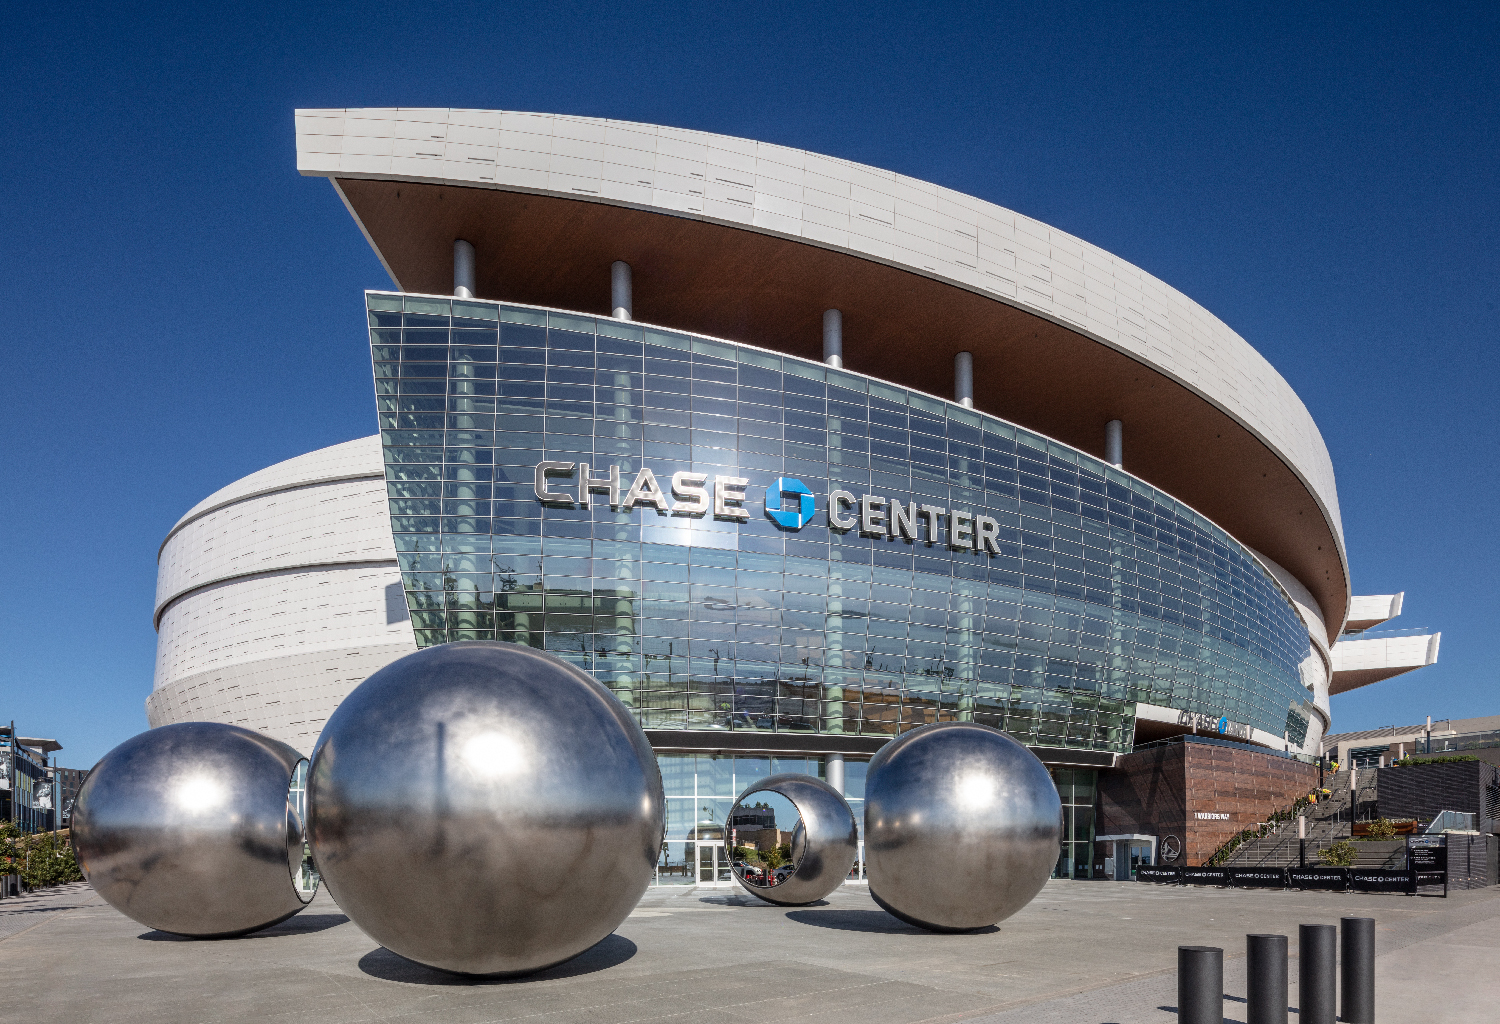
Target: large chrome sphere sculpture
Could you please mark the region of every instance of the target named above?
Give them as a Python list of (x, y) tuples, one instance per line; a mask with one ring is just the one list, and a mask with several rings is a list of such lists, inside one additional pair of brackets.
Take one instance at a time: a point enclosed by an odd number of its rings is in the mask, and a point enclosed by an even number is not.
[(99, 895), (122, 913), (151, 928), (194, 937), (226, 937), (264, 928), (296, 913), (312, 895), (301, 893), (295, 881), (303, 860), (303, 828), (289, 802), (289, 785), (302, 755), (288, 745), (235, 725), (190, 721), (143, 732), (113, 749), (92, 770), (77, 796), (72, 822), (72, 841), (82, 872)]
[(657, 762), (641, 729), (617, 699), (593, 678), (553, 656), (515, 644), (477, 641), (443, 644), (407, 656), (372, 675), (342, 702), (322, 732), (309, 777), (309, 830), (317, 868), (343, 911), (372, 938), (401, 956), (456, 974), (501, 975), (534, 972), (573, 957), (605, 938), (626, 918), (652, 880), (664, 833), (664, 797)]
[(1019, 911), (1040, 891), (1059, 857), (1061, 802), (1048, 770), (1025, 746), (999, 731), (978, 724), (951, 722), (925, 726), (904, 734), (881, 749), (869, 765), (865, 795), (865, 858), (871, 894), (883, 908), (909, 923), (937, 931), (965, 931), (991, 925)]
[[(749, 892), (770, 903), (789, 906), (807, 905), (823, 899), (846, 880), (858, 856), (857, 824), (848, 803), (835, 789), (811, 775), (788, 773), (770, 776), (742, 791), (729, 815), (732, 824), (746, 801), (757, 794), (772, 793), (784, 796), (800, 815), (791, 838), (791, 868), (780, 881), (774, 872), (762, 870), (751, 873), (744, 864), (735, 864), (734, 876)], [(745, 839), (742, 830), (736, 829), (736, 839)]]

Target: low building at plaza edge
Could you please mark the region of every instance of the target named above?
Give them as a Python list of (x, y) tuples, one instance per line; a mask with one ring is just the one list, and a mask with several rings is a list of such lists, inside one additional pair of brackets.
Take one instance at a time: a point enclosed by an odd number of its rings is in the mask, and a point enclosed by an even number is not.
[[(933, 721), (975, 721), (1023, 741), (1053, 771), (1067, 818), (1057, 874), (1095, 877), (1099, 837), (1128, 836), (1141, 858), (1191, 863), (1315, 786), (1333, 695), (1435, 662), (1440, 635), (1383, 635), (1403, 595), (1354, 596), (1331, 458), (1305, 403), (1253, 346), (1189, 297), (1096, 246), (1021, 214), (918, 179), (799, 149), (669, 127), (552, 114), (407, 108), (296, 111), (297, 170), (326, 179), (389, 273), (392, 288), (364, 293), (372, 371), (372, 434), (264, 468), (206, 497), (165, 533), (153, 616), (159, 640), (149, 723), (207, 720), (244, 724), (309, 752), (338, 702), (375, 670), (419, 648), (459, 640), (500, 640), (548, 650), (601, 680), (633, 712), (659, 755), (670, 811), (658, 882), (727, 882), (722, 829), (735, 796), (753, 780), (781, 770), (815, 773), (845, 793), (860, 816), (867, 760), (890, 738)], [(1148, 789), (1173, 805), (1131, 818)]]

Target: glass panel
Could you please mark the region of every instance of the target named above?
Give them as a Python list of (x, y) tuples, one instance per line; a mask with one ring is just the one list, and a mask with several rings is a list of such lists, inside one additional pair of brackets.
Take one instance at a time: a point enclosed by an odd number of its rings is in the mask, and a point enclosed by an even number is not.
[[(433, 469), (392, 472), (392, 526), (398, 552), (455, 551), (458, 542), (529, 540), (528, 563), (480, 581), (454, 569), (409, 568), (409, 604), (434, 612), (429, 595), (451, 591), (453, 617), (426, 616), (416, 632), (421, 646), (482, 632), (563, 654), (605, 682), (647, 727), (893, 735), (933, 720), (976, 720), (1007, 730), (1025, 742), (1120, 753), (1130, 748), (1135, 701), (1146, 701), (1303, 742), (1311, 708), (1297, 668), (1311, 648), (1294, 608), (1250, 552), (1172, 498), (1067, 446), (939, 399), (797, 358), (581, 315), (444, 299), (369, 293), (372, 357), (398, 377), (376, 376), (386, 462), (393, 467), (449, 467), (454, 488), (437, 493)], [(910, 532), (895, 540), (828, 528), (826, 501), (832, 488), (885, 496), (875, 521), (891, 521), (890, 501), (901, 501)], [(719, 476), (743, 479), (744, 523), (672, 511), (672, 475), (698, 471), (710, 496)], [(591, 507), (536, 501), (531, 474), (543, 459), (592, 466)], [(699, 798), (729, 800), (746, 784), (725, 757), (695, 763), (691, 775)], [(978, 551), (948, 546), (953, 509), (985, 517), (989, 544)], [(616, 466), (624, 498), (644, 464), (657, 479), (633, 509), (609, 508), (609, 472)], [(1080, 770), (1056, 776), (1069, 806), (1092, 807), (1095, 773)], [(496, 346), (419, 344), (422, 333), (446, 340), (452, 313), (454, 337), (482, 334)], [(788, 479), (806, 486), (813, 513), (805, 519)], [(581, 546), (539, 558), (538, 538)], [(772, 488), (782, 504), (783, 522), (763, 513)], [(849, 761), (845, 788), (855, 800), (863, 781)], [(577, 477), (562, 474), (553, 485), (577, 497)], [(500, 330), (474, 332), (493, 312)]]

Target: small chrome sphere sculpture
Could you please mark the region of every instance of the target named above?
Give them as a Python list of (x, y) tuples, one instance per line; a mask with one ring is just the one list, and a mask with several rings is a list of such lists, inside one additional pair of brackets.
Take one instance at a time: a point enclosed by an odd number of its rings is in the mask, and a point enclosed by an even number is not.
[(835, 890), (847, 878), (857, 859), (858, 847), (857, 823), (845, 798), (822, 780), (804, 774), (786, 773), (770, 776), (752, 785), (741, 793), (730, 813), (731, 824), (745, 801), (756, 794), (776, 793), (790, 801), (799, 814), (799, 821), (793, 831), (791, 843), (792, 868), (781, 881), (776, 881), (774, 874), (761, 880), (751, 877), (740, 864), (734, 868), (734, 876), (748, 892), (770, 903), (787, 906), (803, 906), (819, 901)]
[(87, 777), (74, 806), (71, 837), (80, 868), (95, 891), (116, 909), (147, 927), (193, 937), (229, 937), (265, 928), (295, 914), (312, 895), (300, 891), (295, 880), (303, 861), (303, 827), (289, 801), (290, 779), (303, 756), (290, 746), (238, 726), (191, 721), (165, 726), (138, 735), (109, 751)]
[(401, 956), (450, 973), (511, 976), (533, 972), (572, 958), (605, 938), (627, 917), (653, 878), (664, 832), (664, 800), (660, 773), (648, 741), (628, 710), (598, 681), (556, 657), (516, 644), (471, 640), (419, 650), (373, 674), (342, 702), (321, 733), (309, 776), (309, 832), (318, 870), (340, 907), (366, 934)]
[(935, 931), (965, 931), (992, 925), (1020, 910), (1042, 889), (1058, 858), (1061, 826), (1061, 801), (1047, 769), (1024, 745), (996, 730), (979, 724), (952, 722), (923, 726), (883, 746), (869, 766), (865, 794), (865, 858), (871, 894), (880, 906), (906, 922)]

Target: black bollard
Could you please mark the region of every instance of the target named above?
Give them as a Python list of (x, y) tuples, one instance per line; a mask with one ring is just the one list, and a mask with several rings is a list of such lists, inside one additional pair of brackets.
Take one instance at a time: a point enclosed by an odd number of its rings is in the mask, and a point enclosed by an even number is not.
[(1332, 925), (1305, 925), (1299, 925), (1299, 1024), (1336, 1024), (1337, 966), (1337, 928)]
[(1223, 950), (1217, 947), (1195, 946), (1178, 946), (1178, 1024), (1223, 1024)]
[(1289, 995), (1288, 970), (1288, 937), (1280, 934), (1248, 934), (1247, 939), (1247, 1024), (1287, 1024)]
[(1343, 1020), (1352, 1024), (1375, 1024), (1375, 921), (1371, 918), (1346, 917), (1341, 919), (1341, 949), (1342, 971), (1340, 1000)]

